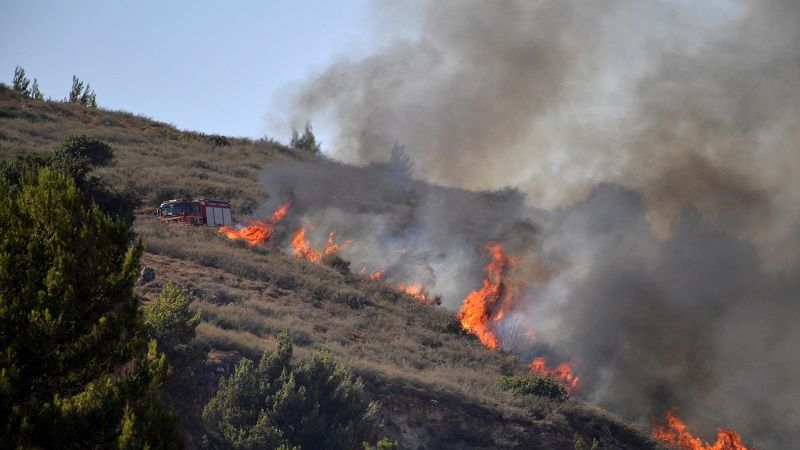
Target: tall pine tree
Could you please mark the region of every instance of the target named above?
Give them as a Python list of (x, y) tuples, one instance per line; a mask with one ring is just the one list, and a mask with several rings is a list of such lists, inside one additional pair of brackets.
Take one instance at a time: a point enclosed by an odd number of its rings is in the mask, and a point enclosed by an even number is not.
[(14, 91), (18, 92), (25, 97), (30, 97), (31, 93), (29, 88), (30, 80), (26, 77), (24, 69), (20, 66), (16, 66), (14, 74), (13, 82), (12, 86)]
[(73, 179), (43, 168), (37, 175), (26, 175), (20, 189), (11, 190), (4, 180), (0, 182), (0, 347), (0, 448), (177, 448), (182, 446), (182, 440), (174, 425), (175, 421), (165, 410), (155, 390), (168, 372), (164, 357), (157, 352), (155, 342), (147, 342), (133, 289), (142, 250), (141, 244), (130, 247), (127, 227), (120, 221), (112, 219), (95, 206), (88, 208)]

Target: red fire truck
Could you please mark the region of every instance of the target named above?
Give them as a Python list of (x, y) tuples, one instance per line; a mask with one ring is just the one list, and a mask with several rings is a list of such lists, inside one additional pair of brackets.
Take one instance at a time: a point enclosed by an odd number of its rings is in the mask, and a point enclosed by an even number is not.
[(196, 225), (217, 226), (224, 225), (232, 225), (232, 220), (230, 203), (226, 201), (203, 198), (195, 200), (174, 199), (163, 202), (156, 211), (156, 215), (163, 221), (189, 224)]

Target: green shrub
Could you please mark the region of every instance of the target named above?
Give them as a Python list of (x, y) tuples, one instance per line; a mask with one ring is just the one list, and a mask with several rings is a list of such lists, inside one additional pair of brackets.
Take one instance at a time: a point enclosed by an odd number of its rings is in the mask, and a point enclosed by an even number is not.
[(271, 353), (265, 352), (257, 365), (245, 358), (239, 363), (231, 376), (220, 381), (220, 388), (204, 408), (203, 416), (208, 432), (209, 446), (219, 448), (249, 449), (300, 446), (305, 450), (334, 448), (362, 449), (362, 442), (373, 440), (379, 427), (377, 418), (378, 404), (365, 399), (362, 381), (348, 367), (334, 362), (328, 353), (322, 352), (313, 357), (312, 361), (295, 366), (290, 365), (293, 343), (287, 333), (281, 333), (276, 351)]
[(55, 156), (59, 159), (76, 159), (81, 161), (85, 161), (86, 165), (93, 166), (105, 166), (109, 164), (113, 158), (113, 153), (111, 147), (106, 143), (94, 137), (83, 135), (73, 135), (64, 140), (55, 150)]
[(144, 323), (151, 338), (156, 339), (163, 350), (169, 353), (184, 353), (196, 335), (195, 329), (201, 321), (201, 313), (192, 311), (190, 307), (192, 300), (179, 286), (170, 281), (163, 288), (158, 299), (147, 304), (144, 309)]
[(534, 395), (551, 399), (557, 401), (564, 401), (569, 397), (565, 387), (551, 378), (535, 374), (522, 376), (502, 376), (498, 378), (498, 384), (501, 389), (506, 390), (511, 390), (522, 395)]
[(10, 158), (0, 159), (0, 175), (13, 189), (19, 186), (24, 175), (33, 174), (46, 167), (64, 174), (73, 179), (82, 193), (87, 204), (97, 204), (103, 212), (121, 219), (129, 226), (133, 223), (133, 211), (141, 202), (138, 194), (129, 187), (111, 186), (91, 173), (95, 167), (108, 165), (113, 158), (113, 152), (107, 144), (93, 137), (87, 136), (71, 136), (58, 146), (52, 154), (44, 156), (36, 155), (20, 155)]
[(333, 291), (331, 299), (336, 302), (344, 304), (348, 306), (352, 309), (360, 309), (367, 305), (371, 304), (371, 301), (356, 290), (344, 287)]
[(455, 315), (451, 315), (446, 319), (442, 321), (439, 325), (439, 330), (444, 333), (459, 334), (467, 334), (464, 330), (459, 320)]

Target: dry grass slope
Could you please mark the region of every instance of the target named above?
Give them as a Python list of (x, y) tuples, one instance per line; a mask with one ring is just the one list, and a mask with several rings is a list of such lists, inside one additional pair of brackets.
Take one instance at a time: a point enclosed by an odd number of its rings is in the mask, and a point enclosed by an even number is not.
[[(134, 228), (147, 250), (143, 263), (156, 269), (156, 279), (137, 288), (144, 298), (153, 298), (165, 282), (172, 279), (190, 290), (204, 316), (197, 335), (208, 356), (195, 365), (192, 382), (204, 389), (200, 397), (176, 401), (188, 419), (195, 418), (217, 381), (242, 356), (257, 357), (263, 350), (274, 348), (277, 333), (286, 329), (294, 338), (296, 358), (305, 359), (318, 349), (328, 348), (336, 358), (354, 367), (365, 380), (370, 393), (382, 402), (386, 436), (401, 441), (401, 448), (574, 448), (574, 436), (599, 439), (603, 448), (656, 448), (642, 431), (599, 409), (574, 401), (558, 404), (539, 397), (519, 397), (497, 388), (497, 377), (526, 371), (511, 355), (487, 350), (473, 338), (453, 330), (453, 315), (439, 308), (420, 304), (377, 282), (299, 260), (267, 248), (254, 248), (226, 239), (211, 229), (163, 225), (141, 210)], [(248, 140), (181, 131), (169, 125), (123, 112), (96, 110), (58, 102), (36, 102), (22, 99), (0, 86), (0, 155), (47, 152), (70, 134), (90, 134), (112, 144), (117, 161), (101, 173), (110, 181), (126, 184), (137, 190), (149, 206), (166, 197), (203, 196), (231, 198), (235, 211), (252, 211), (263, 194), (256, 181), (258, 168), (273, 161), (311, 158), (273, 142)]]
[(235, 138), (178, 130), (174, 126), (125, 112), (93, 109), (70, 103), (34, 101), (21, 98), (5, 86), (0, 84), (0, 155), (28, 153), (47, 153), (70, 135), (85, 134), (94, 136), (110, 144), (116, 157), (111, 166), (101, 169), (100, 174), (112, 183), (128, 185), (140, 193), (145, 204), (151, 206), (166, 198), (207, 196), (229, 199), (235, 211), (248, 212), (253, 210), (258, 200), (264, 197), (256, 181), (258, 171), (263, 165), (272, 161), (286, 159), (306, 159), (310, 156), (302, 152), (294, 151), (273, 141)]

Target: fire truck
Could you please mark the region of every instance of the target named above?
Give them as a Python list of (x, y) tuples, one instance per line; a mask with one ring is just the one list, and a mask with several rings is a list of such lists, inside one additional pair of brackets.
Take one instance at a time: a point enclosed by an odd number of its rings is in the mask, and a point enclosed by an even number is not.
[(210, 226), (232, 225), (232, 220), (230, 203), (226, 201), (203, 198), (195, 200), (174, 199), (163, 202), (156, 211), (156, 216), (162, 220), (168, 222)]

